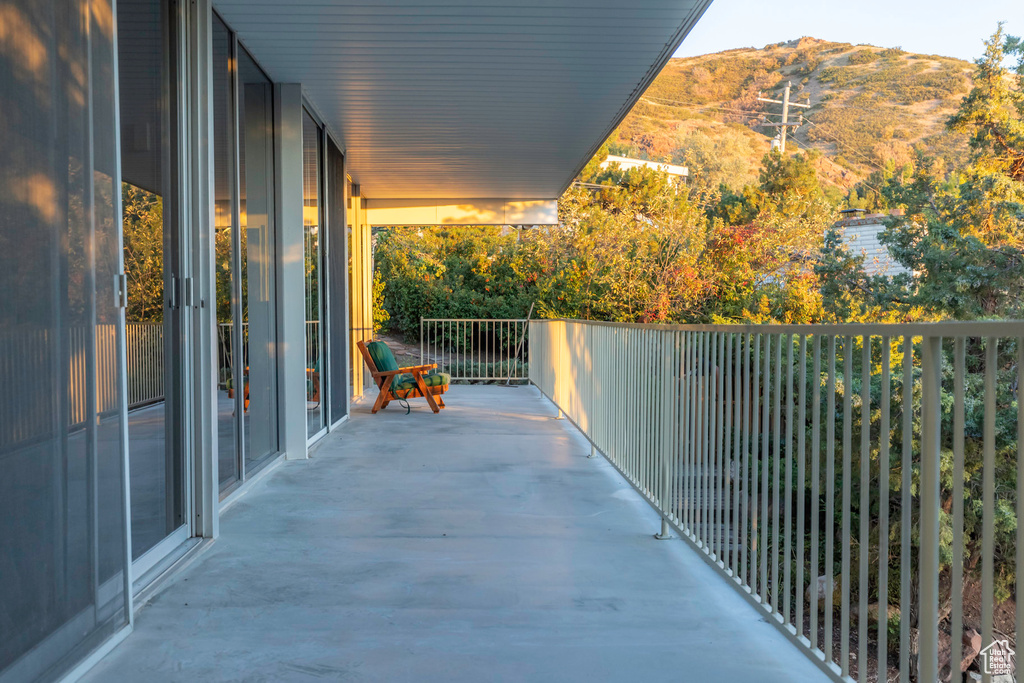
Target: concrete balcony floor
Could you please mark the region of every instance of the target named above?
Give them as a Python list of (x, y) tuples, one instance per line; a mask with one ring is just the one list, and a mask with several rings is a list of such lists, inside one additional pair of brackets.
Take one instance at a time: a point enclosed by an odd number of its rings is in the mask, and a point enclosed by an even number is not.
[(604, 459), (587, 459), (588, 444), (533, 387), (454, 387), (445, 397), (450, 408), (434, 416), (420, 399), (408, 416), (398, 404), (372, 416), (367, 401), (353, 407), (352, 422), (323, 441), (307, 461), (284, 462), (222, 515), (220, 538), (138, 613), (135, 632), (86, 676), (87, 681), (614, 681), (820, 681), (826, 677), (681, 540), (657, 541), (658, 517)]

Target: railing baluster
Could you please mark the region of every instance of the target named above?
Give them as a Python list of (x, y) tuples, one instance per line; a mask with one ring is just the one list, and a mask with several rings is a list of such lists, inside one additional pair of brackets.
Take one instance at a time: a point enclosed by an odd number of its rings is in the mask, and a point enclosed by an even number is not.
[(890, 449), (891, 373), (890, 369), (891, 355), (891, 337), (883, 336), (881, 340), (881, 380), (879, 446), (879, 523), (878, 600), (877, 643), (878, 681), (886, 681), (888, 677), (888, 626), (889, 600), (888, 579), (889, 557), (889, 502), (890, 480)]
[(937, 680), (938, 658), (939, 542), (939, 474), (941, 411), (941, 337), (924, 337), (922, 359), (920, 498), (919, 592), (919, 682)]
[(819, 561), (820, 475), (821, 452), (820, 447), (820, 432), (821, 404), (820, 400), (821, 380), (821, 365), (820, 360), (821, 335), (814, 334), (812, 346), (812, 368), (813, 382), (811, 400), (812, 409), (811, 470), (811, 539), (809, 580), (814, 598), (809, 604), (810, 620), (809, 637), (812, 650), (819, 646), (818, 629), (819, 603), (824, 601), (818, 593)]
[(695, 331), (694, 336), (691, 392), (692, 398), (690, 428), (691, 437), (690, 458), (690, 470), (688, 480), (689, 497), (690, 531), (691, 536), (694, 540), (699, 542), (699, 483), (700, 407), (700, 395), (701, 379), (700, 375), (701, 353), (701, 347), (703, 340), (703, 333)]
[(913, 337), (906, 333), (903, 342), (902, 419), (901, 478), (901, 533), (900, 570), (901, 580), (900, 603), (900, 683), (910, 683), (910, 620), (903, 615), (910, 615), (910, 591), (912, 566), (910, 529), (912, 512), (910, 495), (912, 462), (913, 424), (912, 398), (913, 394)]
[(840, 592), (841, 606), (840, 629), (840, 665), (843, 676), (848, 676), (850, 668), (850, 566), (852, 475), (852, 381), (853, 337), (848, 335), (844, 338), (843, 355), (843, 365), (844, 369), (843, 388), (842, 494), (841, 557), (841, 588)]
[(720, 391), (721, 375), (721, 360), (722, 356), (720, 352), (721, 334), (716, 332), (712, 336), (714, 344), (712, 351), (713, 355), (712, 372), (710, 379), (710, 391), (713, 397), (710, 406), (712, 427), (710, 444), (711, 448), (711, 469), (709, 475), (709, 503), (710, 507), (709, 522), (711, 526), (710, 541), (712, 555), (716, 560), (720, 558), (719, 536), (720, 532), (719, 506), (721, 499), (719, 494), (721, 458), (721, 395)]
[(733, 387), (733, 378), (735, 357), (733, 351), (734, 335), (727, 333), (723, 335), (723, 365), (725, 369), (723, 380), (724, 400), (722, 404), (723, 428), (723, 437), (721, 481), (720, 489), (722, 498), (720, 504), (722, 528), (720, 546), (720, 559), (729, 573), (732, 574), (732, 549), (734, 545), (731, 538), (731, 516), (732, 454), (733, 402), (734, 398)]
[(742, 342), (743, 334), (731, 334), (732, 358), (731, 364), (733, 379), (732, 402), (732, 459), (729, 474), (729, 491), (732, 495), (732, 503), (729, 509), (731, 516), (728, 537), (730, 541), (729, 564), (734, 579), (738, 578), (738, 556), (739, 536), (737, 526), (741, 523), (740, 510), (740, 495), (739, 484), (742, 417)]
[(774, 397), (772, 431), (774, 431), (771, 458), (773, 462), (772, 473), (772, 528), (773, 538), (771, 550), (771, 612), (778, 614), (780, 606), (779, 564), (781, 559), (780, 526), (780, 510), (781, 506), (780, 486), (782, 455), (781, 447), (782, 371), (782, 343), (785, 337), (781, 334), (776, 339), (774, 377)]
[(796, 571), (794, 591), (795, 603), (794, 624), (798, 637), (804, 634), (804, 562), (805, 529), (806, 457), (805, 441), (806, 433), (806, 392), (807, 370), (806, 362), (807, 335), (800, 333), (798, 354), (799, 358), (798, 390), (797, 447), (797, 500), (795, 545), (796, 549)]
[(724, 532), (723, 507), (724, 497), (723, 484), (725, 480), (724, 471), (724, 459), (725, 439), (724, 428), (725, 408), (724, 404), (725, 372), (726, 361), (725, 356), (725, 338), (723, 333), (716, 333), (717, 340), (716, 367), (716, 396), (715, 400), (716, 414), (715, 421), (716, 425), (715, 436), (716, 459), (715, 476), (713, 491), (713, 526), (715, 541), (715, 559), (721, 565), (723, 554), (723, 536)]
[(765, 334), (762, 356), (763, 398), (761, 425), (760, 463), (761, 485), (761, 524), (760, 573), (760, 596), (762, 605), (767, 607), (769, 597), (768, 588), (768, 551), (771, 543), (769, 509), (769, 481), (771, 469), (770, 439), (771, 379), (771, 334)]
[(740, 525), (739, 562), (741, 585), (750, 586), (751, 579), (748, 569), (747, 535), (750, 501), (750, 495), (748, 475), (749, 469), (750, 419), (751, 393), (750, 359), (752, 334), (742, 333), (741, 338), (743, 360), (742, 389), (743, 394), (741, 420), (742, 421), (740, 486), (740, 516), (738, 521)]
[(680, 523), (685, 533), (689, 535), (688, 491), (686, 482), (689, 472), (689, 463), (688, 456), (690, 443), (689, 424), (689, 418), (692, 405), (689, 392), (690, 386), (690, 357), (693, 331), (685, 331), (683, 335), (683, 363), (681, 372), (682, 378), (680, 391), (682, 396), (680, 413), (681, 417), (680, 432), (681, 436), (679, 454), (680, 465), (678, 473), (679, 505)]
[(703, 546), (706, 552), (711, 552), (710, 542), (712, 533), (711, 524), (711, 503), (710, 499), (713, 450), (711, 441), (713, 434), (713, 418), (714, 414), (712, 409), (713, 393), (714, 349), (713, 333), (705, 333), (704, 352), (705, 356), (703, 380), (703, 411), (702, 478), (702, 531)]
[[(785, 511), (783, 537), (784, 541), (783, 554), (784, 569), (783, 574), (783, 616), (785, 623), (790, 623), (793, 618), (791, 611), (792, 562), (792, 502), (793, 426), (794, 401), (793, 397), (794, 389), (794, 355), (792, 335), (785, 335), (787, 350), (786, 425), (784, 505)], [(802, 629), (802, 624), (796, 624), (798, 634)]]
[(835, 523), (835, 411), (837, 335), (830, 335), (829, 339), (827, 393), (826, 440), (826, 518), (825, 561), (826, 581), (823, 589), (827, 594), (824, 603), (824, 649), (826, 662), (834, 662), (833, 625), (835, 584), (834, 577), (835, 551), (834, 547)]
[(762, 341), (762, 334), (755, 335), (756, 343), (753, 353), (752, 368), (754, 383), (752, 390), (753, 405), (752, 412), (752, 423), (750, 435), (750, 508), (751, 512), (750, 527), (751, 542), (750, 551), (750, 586), (752, 594), (758, 595), (759, 577), (759, 549), (758, 545), (759, 533), (759, 517), (758, 494), (760, 475), (760, 413), (761, 387), (764, 377)]
[(983, 453), (982, 486), (982, 528), (981, 565), (981, 606), (982, 646), (986, 647), (994, 642), (994, 568), (995, 496), (995, 441), (996, 419), (996, 385), (998, 340), (994, 337), (986, 337), (985, 342), (986, 348), (984, 378), (985, 393), (984, 398)]
[(957, 637), (963, 633), (963, 567), (964, 541), (963, 537), (964, 501), (964, 448), (965, 416), (964, 399), (966, 338), (956, 337), (954, 343), (954, 388), (953, 464), (952, 523), (953, 538), (951, 553), (951, 580), (950, 643), (951, 647), (950, 660), (952, 668), (961, 663), (962, 637)]
[(867, 683), (868, 665), (868, 629), (869, 557), (869, 542), (871, 462), (870, 456), (871, 394), (871, 338), (866, 335), (861, 338), (862, 342), (861, 365), (861, 399), (860, 498), (858, 514), (860, 521), (859, 556), (859, 581), (858, 648), (858, 680), (862, 683)]

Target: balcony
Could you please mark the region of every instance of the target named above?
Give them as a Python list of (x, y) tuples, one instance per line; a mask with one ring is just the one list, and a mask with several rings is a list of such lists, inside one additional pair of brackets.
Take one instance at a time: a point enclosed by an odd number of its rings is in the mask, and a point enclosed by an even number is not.
[(137, 615), (133, 634), (86, 677), (86, 681), (239, 680), (581, 680), (628, 680), (813, 681), (826, 676), (682, 540), (656, 541), (660, 517), (604, 458), (588, 458), (589, 444), (569, 421), (556, 419), (557, 409), (533, 387), (455, 386), (447, 396), (448, 409), (436, 417), (416, 402), (408, 415), (397, 405), (370, 416), (372, 397), (354, 406), (350, 424), (322, 441), (309, 460), (283, 462), (221, 516), (221, 535)]

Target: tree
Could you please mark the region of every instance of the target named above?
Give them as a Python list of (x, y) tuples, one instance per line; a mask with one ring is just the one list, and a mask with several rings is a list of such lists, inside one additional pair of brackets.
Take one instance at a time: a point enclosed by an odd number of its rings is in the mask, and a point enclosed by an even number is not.
[(127, 183), (122, 184), (124, 265), (128, 288), (126, 319), (130, 321), (147, 321), (160, 322), (163, 318), (163, 250), (164, 244), (162, 200), (159, 196)]
[[(862, 292), (857, 308), (883, 318), (897, 312), (907, 318), (945, 319), (974, 319), (988, 317), (1018, 317), (1024, 313), (1021, 297), (1024, 290), (1024, 97), (1019, 89), (1024, 83), (1024, 54), (1020, 39), (1004, 36), (1001, 25), (986, 43), (985, 55), (976, 62), (975, 85), (947, 124), (949, 129), (969, 135), (972, 152), (970, 161), (964, 168), (950, 171), (943, 162), (919, 153), (915, 163), (897, 171), (894, 166), (868, 179), (876, 184), (880, 204), (904, 214), (889, 219), (881, 239), (895, 260), (912, 274), (867, 279), (856, 269), (844, 265), (834, 250), (825, 252), (819, 269), (829, 301), (838, 315), (851, 315), (849, 293)], [(1008, 53), (1021, 56), (1015, 89), (1011, 75), (1002, 65)]]
[[(974, 87), (963, 101), (959, 110), (947, 123), (950, 130), (970, 133), (970, 145), (975, 154), (974, 163), (979, 170), (1004, 174), (1015, 182), (1024, 182), (1024, 59), (1024, 44), (1019, 38), (1004, 35), (1002, 21), (996, 31), (985, 44), (985, 55), (976, 61), (977, 68), (974, 77)], [(1012, 88), (1008, 70), (1003, 67), (1005, 57), (1018, 55), (1017, 88)]]

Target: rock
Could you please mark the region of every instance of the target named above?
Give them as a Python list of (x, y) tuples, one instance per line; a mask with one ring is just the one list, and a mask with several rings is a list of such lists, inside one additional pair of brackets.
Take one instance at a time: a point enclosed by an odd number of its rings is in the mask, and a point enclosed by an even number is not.
[[(967, 627), (961, 635), (961, 661), (959, 665), (959, 673), (966, 672), (977, 657), (981, 649), (981, 635), (972, 628)], [(951, 651), (951, 636), (940, 629), (939, 634), (939, 676), (941, 681), (959, 681), (961, 677), (954, 677), (950, 663)]]
[[(809, 585), (806, 592), (806, 597), (808, 604), (821, 604), (825, 603), (829, 593), (827, 587), (827, 577), (823, 575), (818, 577), (816, 581), (812, 581)], [(837, 594), (840, 576), (833, 577), (831, 590), (834, 605), (839, 605), (839, 597)]]
[[(962, 674), (967, 671), (977, 658), (981, 649), (981, 635), (972, 628), (966, 628), (961, 636), (961, 660), (958, 673)], [(951, 648), (951, 636), (939, 628), (938, 635), (938, 669), (940, 682), (960, 681), (962, 676), (954, 676), (950, 666)], [(919, 643), (920, 633), (917, 628), (910, 628), (910, 652), (911, 678), (915, 678), (919, 669)]]

